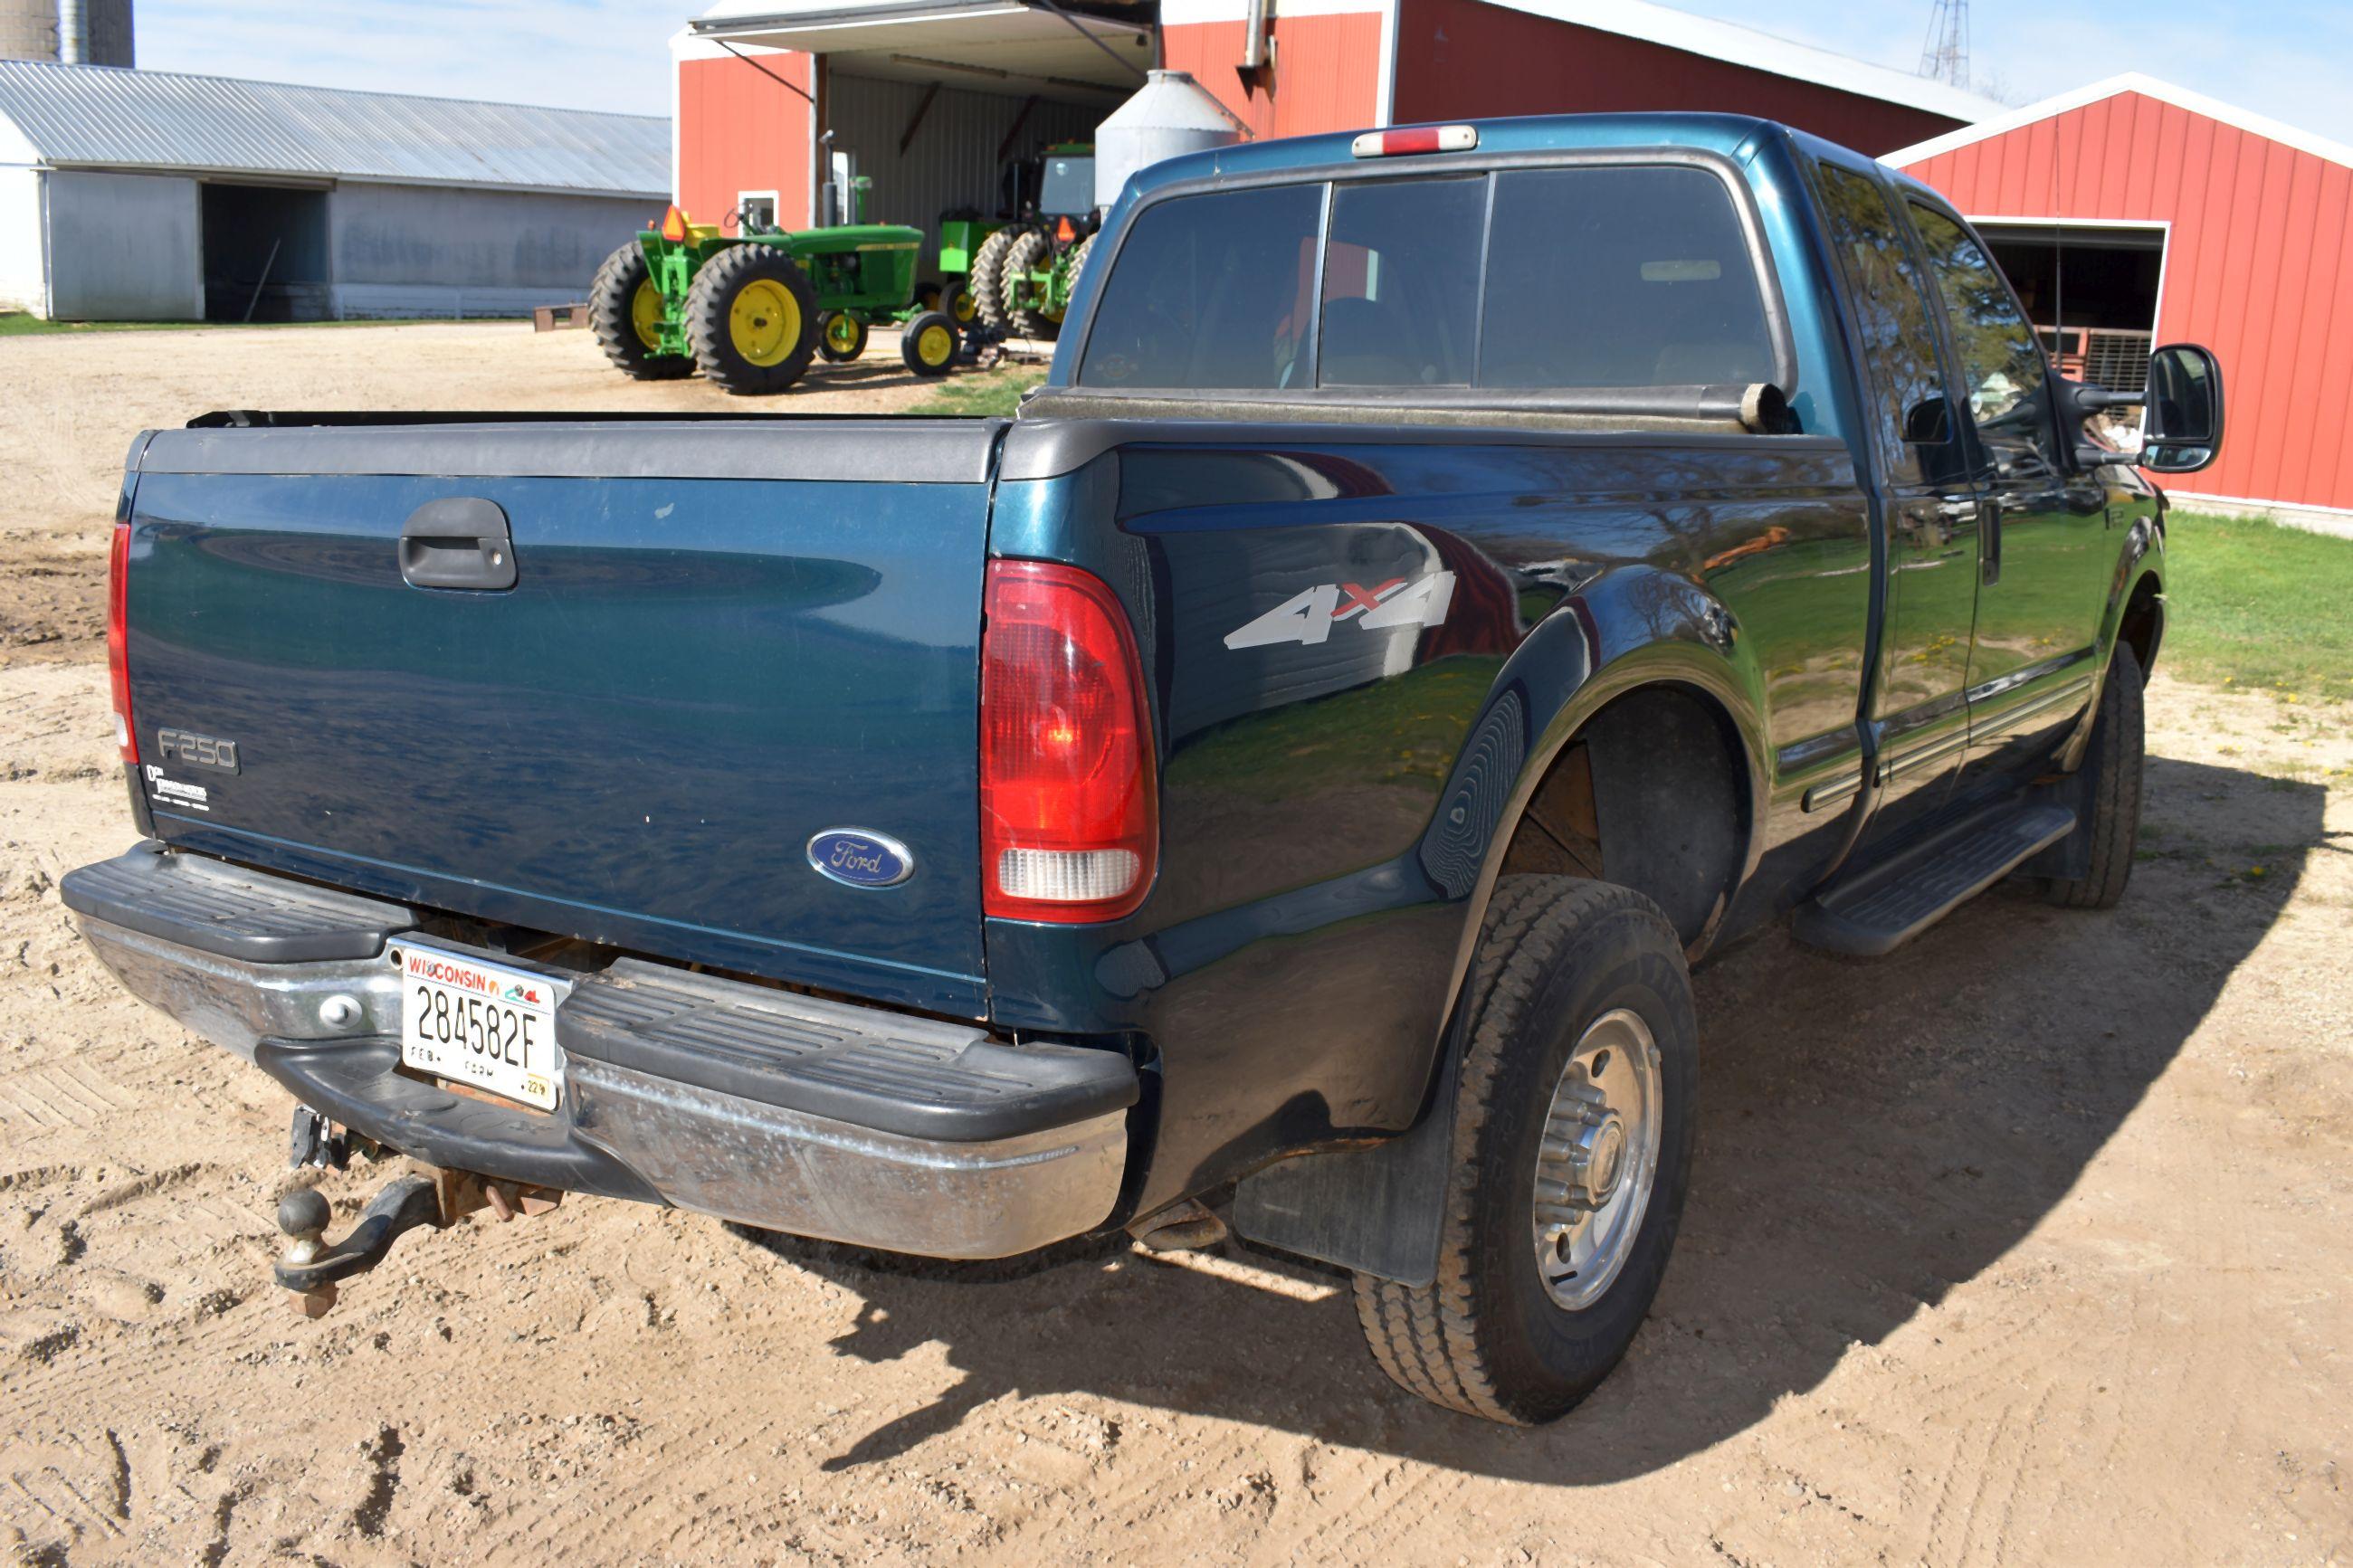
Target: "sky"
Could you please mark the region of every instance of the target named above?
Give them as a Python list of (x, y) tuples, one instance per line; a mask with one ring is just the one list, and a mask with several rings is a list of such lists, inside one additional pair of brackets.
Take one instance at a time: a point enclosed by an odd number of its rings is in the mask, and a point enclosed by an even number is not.
[[(667, 40), (701, 5), (633, 0), (137, 0), (138, 58), (144, 67), (317, 84), (657, 114), (670, 110)], [(2280, 0), (2261, 5), (2218, 0), (1971, 0), (1972, 66), (1977, 88), (2019, 104), (2126, 70), (2137, 70), (2353, 144), (2353, 93), (2343, 85), (2353, 66), (2353, 6), (2343, 0)], [(1907, 70), (1917, 64), (1933, 0), (1778, 0), (1772, 5), (1679, 0), (1680, 6)]]

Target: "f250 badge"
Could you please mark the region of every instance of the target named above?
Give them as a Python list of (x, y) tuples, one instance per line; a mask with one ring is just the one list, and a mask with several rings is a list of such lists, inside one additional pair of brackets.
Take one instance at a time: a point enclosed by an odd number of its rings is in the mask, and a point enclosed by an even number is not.
[(158, 752), (163, 761), (236, 773), (239, 772), (237, 742), (201, 735), (177, 729), (164, 728), (157, 732)]
[(1426, 629), (1442, 626), (1450, 606), (1456, 574), (1444, 570), (1419, 579), (1396, 578), (1367, 587), (1354, 583), (1323, 584), (1306, 589), (1227, 635), (1222, 641), (1229, 650), (1284, 644), (1319, 645), (1326, 642), (1335, 626), (1350, 624), (1369, 631), (1408, 627)]

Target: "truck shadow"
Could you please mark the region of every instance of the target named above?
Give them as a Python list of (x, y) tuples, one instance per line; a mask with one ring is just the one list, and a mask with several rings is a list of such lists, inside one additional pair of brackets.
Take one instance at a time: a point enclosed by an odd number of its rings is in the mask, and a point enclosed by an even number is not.
[(881, 1364), (937, 1341), (964, 1378), (931, 1403), (890, 1418), (825, 1464), (837, 1470), (902, 1454), (1005, 1394), (1082, 1394), (1258, 1426), (1490, 1476), (1576, 1485), (1639, 1476), (1726, 1439), (1991, 1267), (2054, 1208), (2200, 1025), (2232, 973), (2272, 929), (2311, 855), (2353, 853), (2323, 828), (2324, 789), (2220, 767), (2152, 758), (2142, 858), (2123, 907), (2105, 916), (2051, 909), (2027, 885), (2000, 887), (1899, 953), (1870, 964), (1833, 962), (1769, 931), (1703, 971), (1697, 988), (1707, 1060), (1700, 1150), (1683, 1234), (1660, 1298), (1628, 1361), (1583, 1407), (1550, 1428), (1503, 1429), (1425, 1405), (1388, 1384), (1360, 1345), (1346, 1278), (1229, 1248), (1247, 1267), (1176, 1265), (1110, 1242), (1074, 1245), (1040, 1258), (985, 1267), (913, 1263), (789, 1238), (739, 1233), (860, 1296), (867, 1305), (834, 1352)]

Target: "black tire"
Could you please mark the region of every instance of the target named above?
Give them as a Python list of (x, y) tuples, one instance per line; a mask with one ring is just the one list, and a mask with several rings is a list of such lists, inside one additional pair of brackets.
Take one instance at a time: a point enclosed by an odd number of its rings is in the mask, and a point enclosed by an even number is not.
[(944, 284), (934, 308), (948, 315), (960, 331), (972, 325), (979, 320), (977, 302), (965, 280), (961, 279), (950, 279)]
[(948, 374), (953, 366), (960, 338), (955, 323), (944, 311), (933, 310), (916, 315), (902, 330), (902, 356), (906, 366), (920, 377), (935, 378)]
[(2095, 910), (2114, 909), (2125, 894), (2134, 864), (2141, 807), (2145, 747), (2144, 678), (2137, 654), (2129, 645), (2119, 642), (2114, 651), (2083, 767), (2096, 770), (2090, 784), (2088, 814), (2075, 830), (2088, 836), (2091, 868), (2082, 879), (2051, 879), (2044, 887), (2047, 900), (2062, 907)]
[[(866, 351), (869, 340), (869, 326), (863, 320), (848, 311), (825, 311), (818, 319), (818, 353), (829, 363), (849, 363), (860, 358)], [(837, 343), (837, 335), (843, 341)]]
[(649, 267), (638, 243), (633, 240), (613, 252), (599, 268), (592, 283), (588, 300), (591, 331), (609, 361), (627, 376), (646, 381), (679, 379), (693, 374), (694, 364), (691, 357), (657, 353), (640, 333), (636, 315), (639, 289), (652, 288)]
[(1000, 332), (1011, 331), (1010, 321), (1004, 303), (1005, 259), (1021, 232), (1008, 227), (991, 234), (976, 252), (967, 285), (974, 300), (978, 319), (985, 326)]
[(1049, 268), (1052, 259), (1052, 243), (1043, 231), (1032, 230), (1021, 234), (1009, 248), (1004, 260), (1000, 290), (1008, 330), (1018, 336), (1042, 342), (1055, 341), (1060, 324), (1034, 305), (1022, 303), (1029, 274)]
[[(1436, 1280), (1421, 1289), (1360, 1274), (1354, 1283), (1359, 1321), (1377, 1362), (1398, 1385), (1438, 1405), (1501, 1423), (1529, 1426), (1558, 1418), (1593, 1390), (1624, 1355), (1655, 1296), (1680, 1225), (1695, 1136), (1696, 1029), (1684, 957), (1675, 932), (1655, 903), (1627, 888), (1563, 877), (1515, 875), (1499, 881), (1467, 993), (1472, 1011), (1454, 1114), (1453, 1161)], [(1657, 1046), (1662, 1121), (1653, 1187), (1618, 1272), (1598, 1299), (1580, 1310), (1564, 1309), (1548, 1291), (1536, 1260), (1535, 1180), (1554, 1090), (1577, 1043), (1596, 1020), (1621, 1008), (1639, 1016)]]
[[(689, 336), (698, 368), (705, 377), (733, 394), (753, 395), (783, 393), (801, 377), (816, 353), (819, 340), (816, 295), (805, 274), (790, 256), (775, 246), (746, 243), (723, 248), (702, 266), (690, 290), (686, 311)], [(798, 337), (772, 363), (760, 363), (739, 347), (731, 325), (737, 300), (749, 291), (772, 283), (795, 303), (798, 319)]]
[(915, 285), (911, 302), (915, 313), (939, 309), (943, 291), (943, 283), (934, 279), (923, 279)]

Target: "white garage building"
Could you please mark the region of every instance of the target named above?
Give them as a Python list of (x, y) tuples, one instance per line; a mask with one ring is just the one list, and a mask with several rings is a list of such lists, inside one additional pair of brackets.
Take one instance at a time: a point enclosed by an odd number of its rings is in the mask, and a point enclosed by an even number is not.
[(293, 86), (101, 67), (0, 60), (0, 308), (65, 320), (276, 320), (511, 315), (583, 296), (599, 261), (661, 211), (670, 192), (670, 129), (667, 119)]

